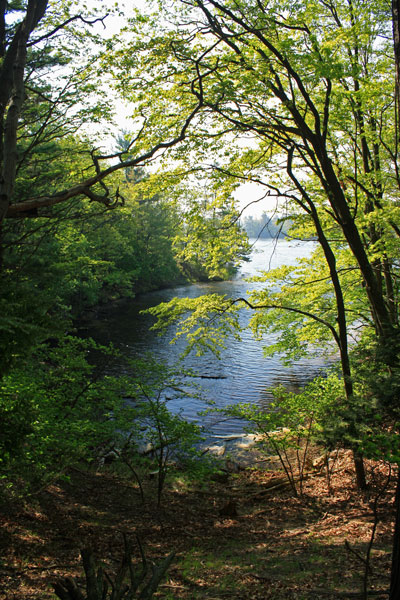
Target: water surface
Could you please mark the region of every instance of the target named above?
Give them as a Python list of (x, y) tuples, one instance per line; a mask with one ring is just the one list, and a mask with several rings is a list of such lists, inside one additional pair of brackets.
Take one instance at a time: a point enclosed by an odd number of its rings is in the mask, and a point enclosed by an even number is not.
[[(155, 320), (151, 315), (140, 313), (145, 309), (176, 297), (197, 297), (203, 294), (218, 293), (232, 298), (245, 296), (247, 291), (263, 284), (248, 281), (244, 278), (254, 275), (260, 270), (266, 270), (286, 264), (291, 266), (299, 258), (308, 256), (313, 248), (313, 242), (289, 242), (285, 240), (261, 240), (255, 243), (251, 262), (245, 263), (237, 277), (233, 281), (190, 284), (146, 294), (109, 308), (103, 313), (102, 318), (89, 324), (84, 333), (101, 343), (111, 342), (129, 356), (145, 356), (150, 351), (156, 358), (173, 365), (184, 348), (184, 339), (173, 345), (169, 343), (173, 333), (172, 329), (165, 337), (150, 329)], [(232, 338), (228, 339), (226, 349), (222, 351), (220, 360), (210, 353), (200, 357), (189, 355), (185, 360), (185, 367), (197, 370), (196, 384), (201, 384), (203, 395), (214, 402), (218, 408), (232, 403), (251, 402), (266, 407), (272, 398), (268, 388), (281, 384), (294, 388), (299, 387), (322, 370), (325, 362), (314, 359), (297, 361), (289, 368), (283, 366), (278, 356), (265, 358), (261, 345), (267, 345), (271, 338), (265, 337), (262, 343), (255, 340), (249, 330), (244, 330), (240, 342)], [(204, 404), (192, 398), (171, 399), (169, 403), (170, 410), (181, 411), (188, 420), (197, 420), (211, 429), (211, 435), (218, 437), (239, 434), (243, 429), (243, 423), (232, 419), (224, 420), (217, 416), (198, 417), (198, 411), (204, 409)], [(241, 325), (245, 326), (250, 316), (249, 311), (243, 310), (240, 317)], [(125, 367), (118, 363), (112, 367), (114, 372), (123, 371)]]

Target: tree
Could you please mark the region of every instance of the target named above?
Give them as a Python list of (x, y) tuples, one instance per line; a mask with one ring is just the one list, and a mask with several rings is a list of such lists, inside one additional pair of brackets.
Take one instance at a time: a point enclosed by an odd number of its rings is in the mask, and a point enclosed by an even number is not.
[[(330, 239), (332, 229), (349, 248), (360, 272), (380, 346), (392, 353), (385, 360), (393, 366), (397, 364), (397, 319), (394, 300), (395, 284), (392, 276), (394, 249), (398, 243), (397, 215), (393, 217), (393, 182), (389, 176), (394, 157), (387, 149), (394, 136), (389, 127), (387, 131), (379, 124), (390, 117), (389, 108), (393, 103), (393, 89), (387, 56), (388, 44), (383, 41), (391, 28), (390, 16), (379, 2), (371, 15), (371, 6), (362, 1), (352, 3), (307, 1), (251, 5), (247, 2), (192, 1), (183, 7), (174, 33), (170, 26), (145, 52), (147, 64), (169, 81), (164, 101), (171, 97), (171, 87), (184, 106), (190, 96), (198, 98), (203, 106), (203, 121), (186, 145), (189, 162), (196, 152), (197, 165), (202, 160), (221, 182), (230, 187), (246, 177), (263, 183), (271, 193), (285, 197), (302, 211), (313, 224), (314, 233), (323, 250), (336, 300), (337, 324), (334, 329), (340, 353), (347, 397), (352, 397), (352, 379), (348, 354), (348, 326), (342, 288)], [(221, 150), (223, 139), (231, 142), (233, 136), (253, 137), (250, 148), (232, 153)], [(210, 165), (205, 155), (210, 151), (211, 139), (215, 151), (219, 151), (219, 163)], [(390, 218), (387, 226), (382, 226), (383, 213)], [(212, 114), (212, 136), (208, 133)], [(152, 86), (149, 78), (149, 94)]]
[(186, 204), (181, 210), (183, 221), (182, 229), (175, 238), (174, 242), (178, 264), (188, 279), (197, 281), (220, 280), (228, 279), (236, 273), (241, 261), (246, 260), (250, 250), (246, 235), (240, 226), (238, 220), (239, 214), (232, 198), (226, 198), (224, 194), (213, 194), (213, 190), (199, 188), (192, 184), (188, 190), (182, 190), (181, 202)]
[(264, 239), (269, 239), (283, 236), (287, 234), (288, 230), (288, 224), (275, 215), (270, 215), (264, 211), (259, 218), (254, 218), (252, 215), (243, 217), (243, 226), (249, 238)]
[[(103, 236), (98, 235), (102, 212), (124, 202), (119, 191), (123, 172), (145, 163), (179, 141), (199, 108), (196, 100), (189, 115), (180, 114), (167, 139), (146, 138), (146, 124), (142, 119), (127, 145), (111, 155), (102, 155), (82, 128), (87, 123), (111, 123), (110, 101), (103, 83), (108, 74), (101, 66), (103, 48), (112, 46), (112, 40), (105, 41), (91, 29), (97, 23), (105, 23), (107, 14), (96, 15), (82, 9), (78, 3), (54, 3), (38, 0), (24, 2), (3, 2), (0, 6), (0, 47), (2, 60), (0, 66), (0, 257), (1, 297), (0, 340), (3, 356), (1, 372), (6, 373), (12, 363), (38, 342), (66, 330), (71, 307), (83, 307), (98, 302), (105, 287), (129, 290), (143, 267), (137, 264), (139, 250), (126, 243), (129, 229), (137, 234), (145, 217), (138, 218), (129, 208), (123, 209), (118, 217), (107, 216)], [(163, 255), (164, 270), (178, 276), (171, 249)], [(119, 233), (107, 247), (107, 232), (111, 235), (114, 221), (119, 221)], [(82, 39), (88, 48), (85, 58), (81, 56)], [(116, 244), (117, 237), (125, 238), (119, 249)], [(76, 274), (77, 263), (81, 268), (81, 279)], [(90, 227), (84, 219), (92, 220)]]
[[(74, 14), (69, 11), (69, 4), (62, 5), (61, 18), (56, 18), (52, 13), (52, 5), (46, 0), (29, 0), (25, 6), (4, 2), (0, 8), (0, 42), (2, 62), (0, 69), (0, 142), (2, 150), (0, 156), (0, 223), (6, 218), (35, 216), (44, 208), (48, 208), (80, 196), (107, 206), (112, 206), (114, 202), (120, 200), (118, 189), (109, 189), (104, 182), (114, 172), (144, 164), (149, 160), (183, 139), (187, 128), (199, 109), (199, 103), (196, 99), (188, 113), (177, 116), (167, 136), (149, 140), (146, 136), (146, 123), (142, 120), (137, 133), (126, 148), (121, 151), (105, 155), (91, 150), (91, 170), (65, 187), (58, 184), (40, 194), (21, 199), (16, 195), (15, 185), (20, 160), (28, 162), (29, 154), (24, 151), (18, 157), (18, 134), (20, 119), (29, 103), (30, 54), (35, 47), (43, 57), (48, 43), (54, 43), (60, 54), (66, 51), (66, 47), (58, 38), (62, 33), (67, 34), (76, 42), (81, 38), (80, 32), (71, 27), (76, 24), (90, 26), (107, 16), (91, 17), (78, 12)], [(29, 145), (29, 151), (35, 146), (44, 129), (52, 128), (54, 112), (61, 105), (61, 100), (52, 96), (49, 90), (46, 100), (47, 111), (34, 121), (35, 143)], [(82, 81), (96, 70), (88, 68), (96, 57), (90, 56), (89, 65), (79, 66), (77, 77), (82, 92)], [(9, 15), (15, 11), (22, 12), (22, 17), (10, 20)], [(68, 83), (62, 91), (64, 102), (70, 91)], [(44, 99), (41, 89), (34, 89), (32, 93)], [(76, 54), (72, 51), (72, 56), (76, 61)], [(93, 91), (93, 78), (90, 82)], [(94, 118), (93, 110), (89, 115)]]
[[(5, 491), (24, 493), (41, 489), (43, 485), (64, 473), (66, 468), (75, 462), (95, 458), (96, 450), (120, 434), (116, 430), (116, 422), (123, 412), (129, 413), (129, 407), (123, 406), (122, 397), (124, 382), (103, 375), (103, 368), (111, 358), (113, 351), (96, 345), (91, 341), (66, 336), (52, 349), (46, 344), (36, 344), (35, 359), (21, 360), (12, 373), (2, 377), (0, 384), (1, 443), (0, 474), (0, 495)], [(103, 353), (103, 367), (96, 368), (88, 363), (87, 354), (90, 349)]]
[[(152, 76), (140, 81), (142, 88), (138, 102), (154, 94), (153, 82), (164, 81), (164, 96), (149, 108), (161, 121), (164, 104), (170, 99), (184, 107), (194, 97), (202, 104), (201, 120), (185, 145), (186, 157), (180, 147), (175, 159), (209, 171), (229, 190), (245, 179), (261, 183), (272, 194), (286, 199), (293, 206), (293, 219), (299, 213), (309, 222), (323, 254), (334, 302), (334, 321), (321, 318), (321, 306), (302, 315), (328, 327), (339, 349), (347, 402), (351, 403), (354, 395), (353, 376), (349, 355), (349, 324), (351, 310), (346, 305), (343, 273), (351, 269), (358, 274), (364, 314), (368, 313), (375, 335), (375, 346), (372, 355), (381, 389), (374, 390), (384, 415), (393, 425), (399, 417), (397, 375), (399, 364), (397, 261), (399, 238), (398, 174), (396, 112), (394, 99), (392, 25), (395, 36), (395, 58), (398, 63), (397, 3), (393, 3), (393, 17), (384, 2), (369, 3), (364, 0), (307, 0), (251, 3), (246, 0), (190, 0), (182, 3), (177, 17), (168, 2), (160, 2), (168, 15), (163, 30), (146, 45), (141, 41), (134, 47), (143, 57)], [(227, 315), (231, 307), (223, 299), (209, 298), (201, 305), (183, 301), (181, 307), (174, 301), (171, 312), (180, 318), (188, 308), (196, 311), (183, 323), (184, 330), (200, 319), (203, 325), (207, 314)], [(338, 247), (348, 249), (347, 264), (338, 267)], [(281, 304), (257, 303), (251, 306), (259, 310), (281, 309)], [(134, 64), (127, 58), (123, 68), (142, 66), (136, 55)], [(358, 481), (363, 486), (362, 466), (358, 458)], [(149, 18), (144, 36), (154, 27), (154, 19)], [(166, 308), (161, 306), (159, 313), (162, 320), (167, 318)], [(201, 327), (199, 342), (204, 345), (205, 327)], [(208, 157), (213, 151), (218, 160), (211, 162)], [(233, 146), (237, 138), (242, 139), (239, 148)], [(138, 85), (133, 83), (131, 92), (136, 93)]]

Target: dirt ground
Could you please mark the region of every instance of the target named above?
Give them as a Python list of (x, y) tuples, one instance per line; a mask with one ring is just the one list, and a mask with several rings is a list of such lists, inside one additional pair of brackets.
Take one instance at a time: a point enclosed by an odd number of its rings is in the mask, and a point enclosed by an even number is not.
[[(252, 468), (224, 475), (203, 485), (189, 485), (179, 476), (168, 482), (160, 510), (156, 505), (153, 479), (146, 482), (146, 500), (143, 504), (135, 484), (106, 470), (87, 472), (77, 469), (70, 470), (69, 480), (54, 483), (27, 502), (5, 506), (0, 515), (0, 600), (54, 599), (53, 584), (60, 577), (71, 576), (84, 583), (79, 548), (91, 548), (111, 577), (118, 567), (123, 551), (122, 531), (131, 539), (135, 561), (141, 562), (136, 538), (138, 534), (148, 559), (157, 563), (173, 550), (175, 557), (155, 596), (164, 599), (225, 599), (251, 600), (361, 598), (366, 570), (371, 597), (386, 599), (389, 581), (393, 510), (394, 476), (386, 487), (389, 469), (387, 465), (368, 463), (369, 491), (363, 494), (358, 493), (355, 487), (351, 457), (343, 452), (336, 462), (329, 492), (324, 469), (312, 474), (304, 483), (303, 495), (296, 498), (290, 488), (282, 484), (282, 474), (262, 468)], [(366, 556), (376, 516), (377, 526), (368, 569), (366, 565)], [(377, 508), (373, 505), (379, 493)]]

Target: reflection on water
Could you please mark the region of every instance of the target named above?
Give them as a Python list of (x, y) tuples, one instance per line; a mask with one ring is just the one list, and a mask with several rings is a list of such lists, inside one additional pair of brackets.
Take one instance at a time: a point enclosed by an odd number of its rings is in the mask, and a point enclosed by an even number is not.
[[(313, 246), (312, 242), (263, 241), (256, 242), (251, 262), (244, 264), (241, 272), (234, 281), (192, 284), (150, 293), (111, 307), (105, 311), (100, 320), (90, 323), (84, 333), (101, 343), (111, 342), (129, 356), (142, 356), (150, 352), (156, 357), (170, 364), (175, 363), (184, 346), (183, 338), (173, 345), (168, 344), (174, 332), (161, 337), (150, 328), (155, 319), (149, 315), (140, 314), (142, 310), (177, 297), (197, 297), (203, 294), (218, 293), (234, 297), (244, 296), (246, 291), (262, 284), (246, 282), (244, 278), (255, 274), (260, 270), (265, 270), (286, 264), (294, 264), (297, 258), (308, 256)], [(215, 402), (217, 408), (240, 402), (253, 402), (266, 407), (272, 398), (268, 388), (283, 384), (294, 390), (318, 373), (325, 364), (315, 359), (297, 361), (291, 368), (283, 367), (278, 356), (265, 358), (262, 351), (262, 344), (254, 340), (249, 330), (244, 329), (240, 343), (233, 338), (227, 340), (227, 348), (221, 352), (220, 361), (209, 353), (201, 357), (187, 356), (184, 367), (196, 370), (199, 376), (195, 381), (201, 385), (205, 397)], [(243, 424), (233, 420), (223, 420), (219, 417), (209, 415), (200, 418), (201, 422), (211, 428), (214, 435), (229, 435), (243, 431)], [(186, 418), (199, 420), (197, 413), (205, 407), (199, 400), (179, 398), (170, 400), (169, 407), (174, 411), (181, 411)], [(245, 326), (250, 316), (245, 309), (240, 317), (241, 325)], [(114, 373), (124, 369), (122, 363), (113, 366)], [(262, 343), (268, 346), (268, 337)]]

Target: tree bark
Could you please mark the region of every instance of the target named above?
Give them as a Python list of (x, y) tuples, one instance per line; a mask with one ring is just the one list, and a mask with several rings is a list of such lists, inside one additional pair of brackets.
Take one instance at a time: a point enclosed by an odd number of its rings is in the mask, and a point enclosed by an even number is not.
[(396, 491), (395, 498), (395, 524), (393, 540), (392, 555), (391, 580), (390, 587), (389, 600), (400, 600), (400, 467), (398, 470)]
[[(306, 206), (299, 200), (299, 205), (309, 213), (314, 223), (316, 230), (319, 243), (323, 250), (334, 290), (336, 304), (338, 333), (337, 341), (339, 348), (341, 369), (343, 378), (346, 400), (350, 404), (354, 393), (352, 373), (351, 369), (348, 345), (348, 335), (346, 313), (343, 292), (339, 276), (336, 265), (336, 257), (326, 236), (318, 214), (317, 208), (311, 198), (292, 171), (291, 162), (292, 153), (290, 152), (288, 160), (288, 165), (287, 169), (289, 175), (304, 199)], [(365, 490), (367, 485), (363, 457), (357, 448), (353, 448), (353, 452), (354, 464), (358, 489)], [(350, 433), (355, 436), (355, 428), (351, 425)]]
[[(12, 193), (14, 187), (17, 158), (17, 133), (18, 123), (24, 99), (24, 80), (27, 52), (27, 46), (30, 35), (34, 30), (46, 12), (48, 0), (29, 0), (26, 10), (25, 17), (18, 27), (5, 52), (0, 71), (0, 120), (1, 124), (0, 155), (0, 223), (6, 214), (11, 201)], [(4, 25), (6, 6), (4, 2), (0, 7), (2, 11), (1, 17)]]
[(397, 141), (400, 142), (400, 0), (392, 0), (392, 15), (393, 37), (394, 47), (395, 69), (395, 91), (396, 113), (396, 125)]

